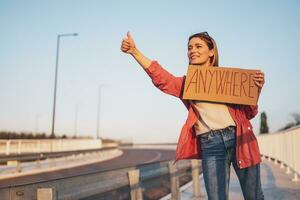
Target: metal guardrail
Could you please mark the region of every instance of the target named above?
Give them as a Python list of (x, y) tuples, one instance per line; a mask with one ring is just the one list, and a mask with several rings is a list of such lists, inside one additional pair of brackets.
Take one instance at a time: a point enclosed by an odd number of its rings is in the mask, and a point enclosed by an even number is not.
[(21, 185), (8, 188), (4, 188), (0, 189), (0, 195), (2, 200), (17, 199), (29, 200), (33, 199), (42, 200), (40, 199), (58, 200), (69, 200), (84, 199), (88, 200), (93, 199), (97, 196), (97, 199), (119, 199), (105, 196), (101, 198), (101, 194), (117, 195), (115, 191), (122, 189), (126, 191), (125, 193), (133, 200), (142, 200), (146, 190), (148, 190), (151, 184), (146, 186), (145, 182), (158, 179), (159, 180), (163, 177), (167, 176), (169, 186), (168, 187), (172, 199), (180, 199), (179, 184), (179, 178), (184, 175), (192, 174), (194, 186), (194, 197), (200, 197), (201, 195), (199, 175), (200, 168), (200, 164), (199, 160), (186, 160), (184, 161), (179, 161), (174, 165), (172, 161), (168, 161), (146, 164), (103, 172), (84, 174), (77, 176), (54, 180), (25, 185)]
[(264, 134), (257, 137), (260, 148), (261, 154), (263, 155), (263, 159), (266, 158), (270, 161), (274, 160), (275, 164), (280, 164), (281, 169), (285, 168), (288, 175), (292, 170), (294, 174), (292, 181), (299, 182), (300, 166), (300, 161), (299, 157), (300, 147), (300, 128), (299, 126), (281, 132), (269, 134)]
[(5, 164), (9, 161), (15, 161), (24, 162), (28, 161), (41, 160), (49, 158), (55, 158), (67, 156), (71, 155), (75, 155), (89, 153), (103, 151), (115, 149), (117, 148), (117, 146), (115, 147), (106, 147), (95, 149), (91, 149), (71, 151), (51, 152), (31, 153), (24, 154), (20, 155), (18, 154), (8, 155), (1, 155), (0, 153), (0, 164)]

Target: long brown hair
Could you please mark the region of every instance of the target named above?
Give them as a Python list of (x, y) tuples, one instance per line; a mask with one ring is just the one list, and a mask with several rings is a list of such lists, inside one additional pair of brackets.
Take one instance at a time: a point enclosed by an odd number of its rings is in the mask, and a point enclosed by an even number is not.
[(211, 37), (209, 36), (207, 32), (200, 32), (202, 33), (197, 33), (190, 36), (188, 42), (193, 38), (197, 37), (198, 38), (199, 38), (205, 42), (210, 50), (213, 50), (213, 54), (215, 54), (210, 58), (210, 62), (211, 66), (219, 66), (218, 53), (217, 45), (216, 44), (215, 40)]

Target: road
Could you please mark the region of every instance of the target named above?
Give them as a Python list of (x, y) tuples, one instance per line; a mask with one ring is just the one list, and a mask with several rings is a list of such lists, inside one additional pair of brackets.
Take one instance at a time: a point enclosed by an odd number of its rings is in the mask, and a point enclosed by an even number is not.
[(124, 148), (122, 156), (109, 160), (101, 162), (88, 165), (80, 166), (72, 168), (36, 174), (0, 180), (0, 189), (13, 186), (18, 186), (26, 184), (30, 184), (40, 182), (51, 180), (54, 180), (81, 175), (107, 171), (122, 168), (144, 164), (152, 162), (158, 162), (175, 159), (175, 150), (151, 149), (142, 149), (140, 148), (136, 149)]

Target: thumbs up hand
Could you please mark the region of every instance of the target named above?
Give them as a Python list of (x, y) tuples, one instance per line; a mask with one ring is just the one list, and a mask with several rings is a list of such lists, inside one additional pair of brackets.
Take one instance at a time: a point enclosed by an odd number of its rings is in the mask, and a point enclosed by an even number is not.
[(152, 61), (145, 56), (137, 49), (133, 39), (130, 33), (131, 32), (127, 32), (127, 37), (126, 37), (122, 40), (121, 49), (122, 52), (132, 55), (137, 62), (145, 69), (146, 69), (150, 66)]
[(121, 47), (121, 51), (123, 51), (125, 53), (130, 54), (134, 54), (136, 51), (136, 47), (133, 39), (130, 33), (131, 32), (127, 32), (127, 37), (125, 37), (122, 41)]

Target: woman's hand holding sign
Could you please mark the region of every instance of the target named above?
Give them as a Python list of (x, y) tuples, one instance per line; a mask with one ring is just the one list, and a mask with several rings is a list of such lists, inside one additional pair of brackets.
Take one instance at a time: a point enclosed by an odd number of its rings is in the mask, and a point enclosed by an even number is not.
[(258, 88), (258, 98), (259, 98), (261, 91), (262, 88), (265, 82), (264, 75), (264, 74), (261, 70), (260, 72), (256, 72), (256, 73), (253, 77), (254, 82), (255, 84)]
[(260, 72), (256, 72), (256, 73), (253, 77), (254, 82), (255, 84), (259, 89), (260, 90), (261, 90), (265, 82), (264, 78), (264, 74), (261, 70)]

